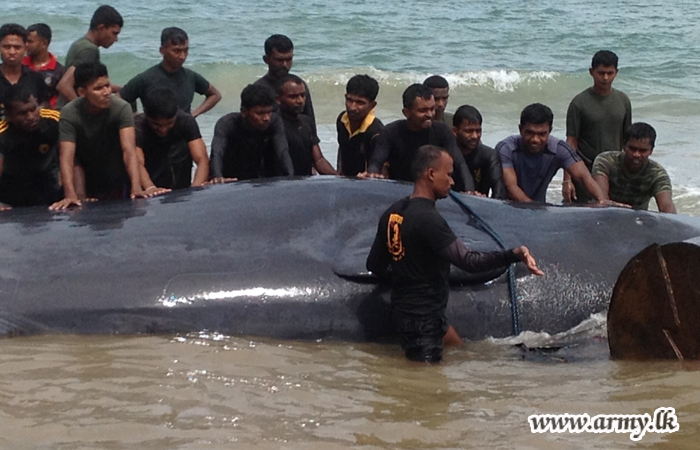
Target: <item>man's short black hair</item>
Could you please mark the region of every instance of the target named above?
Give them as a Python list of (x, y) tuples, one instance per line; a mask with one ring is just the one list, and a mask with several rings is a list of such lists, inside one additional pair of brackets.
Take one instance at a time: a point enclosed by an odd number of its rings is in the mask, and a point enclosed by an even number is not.
[(287, 53), (293, 50), (293, 44), (290, 38), (284, 35), (278, 34), (274, 34), (266, 39), (264, 45), (265, 55), (271, 55), (273, 50), (276, 50), (280, 53)]
[(414, 103), (416, 98), (422, 98), (428, 100), (433, 97), (432, 89), (420, 83), (416, 83), (411, 85), (404, 91), (402, 96), (403, 104), (403, 108), (411, 109)]
[(250, 109), (257, 106), (262, 106), (264, 107), (273, 106), (275, 101), (271, 92), (267, 87), (253, 84), (250, 84), (245, 87), (241, 93), (241, 109), (249, 110)]
[(108, 76), (107, 68), (104, 64), (91, 62), (92, 63), (82, 63), (76, 66), (74, 74), (74, 88), (77, 92), (77, 88), (85, 88), (96, 79), (101, 77)]
[(530, 124), (537, 125), (547, 123), (551, 128), (553, 124), (553, 112), (548, 106), (538, 103), (534, 103), (525, 107), (521, 113), (520, 120), (520, 126), (524, 126), (526, 124)]
[(414, 182), (418, 180), (423, 172), (430, 168), (437, 168), (437, 162), (443, 152), (446, 153), (446, 150), (440, 147), (432, 145), (424, 145), (419, 147), (411, 165), (411, 173)]
[(176, 116), (178, 109), (178, 102), (176, 98), (176, 93), (170, 88), (163, 86), (159, 86), (148, 90), (142, 100), (144, 112), (147, 117), (155, 119), (170, 119)]
[(52, 38), (52, 31), (50, 27), (46, 24), (42, 23), (31, 24), (27, 29), (27, 34), (34, 32), (41, 38), (45, 40), (47, 47), (50, 43)]
[(613, 52), (608, 50), (601, 50), (596, 52), (592, 59), (591, 68), (594, 69), (600, 66), (613, 66), (616, 70), (618, 67), (618, 59), (617, 55)]
[(453, 126), (458, 127), (466, 120), (470, 123), (476, 123), (481, 125), (483, 120), (482, 116), (478, 110), (474, 107), (470, 105), (463, 105), (458, 108), (454, 114), (453, 119)]
[(432, 89), (441, 88), (449, 88), (449, 84), (445, 78), (439, 75), (434, 75), (425, 79), (423, 82), (424, 85)]
[(366, 98), (370, 101), (375, 101), (379, 91), (379, 85), (377, 81), (368, 75), (354, 75), (348, 82), (346, 86), (346, 94), (357, 95)]
[(176, 27), (169, 27), (162, 30), (161, 37), (161, 46), (166, 46), (170, 44), (175, 45), (181, 45), (185, 43), (189, 40), (187, 33), (183, 29)]
[(6, 88), (3, 96), (0, 100), (4, 106), (5, 112), (11, 112), (13, 107), (13, 103), (28, 103), (33, 95), (33, 94), (27, 87), (23, 85), (18, 83), (10, 86)]
[(26, 44), (27, 38), (27, 33), (26, 29), (22, 26), (18, 24), (14, 23), (8, 23), (0, 26), (0, 40), (4, 39), (7, 36), (18, 36), (22, 38)]
[(653, 149), (655, 145), (656, 133), (655, 129), (650, 125), (646, 123), (642, 122), (637, 122), (628, 127), (624, 134), (624, 138), (623, 140), (625, 144), (632, 139), (639, 140), (643, 139), (648, 138), (652, 148)]
[(281, 95), (283, 86), (289, 82), (293, 82), (295, 84), (304, 86), (303, 80), (299, 77), (292, 74), (288, 74), (278, 80), (276, 84), (276, 88), (275, 90), (277, 95)]
[(123, 19), (116, 9), (108, 5), (102, 5), (96, 9), (91, 19), (89, 30), (96, 30), (100, 24), (106, 27), (118, 26), (123, 28)]

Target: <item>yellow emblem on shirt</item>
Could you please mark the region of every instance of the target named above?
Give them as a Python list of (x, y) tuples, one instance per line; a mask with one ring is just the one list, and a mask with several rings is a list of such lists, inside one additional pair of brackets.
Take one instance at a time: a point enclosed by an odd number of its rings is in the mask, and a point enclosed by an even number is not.
[(387, 245), (389, 252), (394, 260), (395, 261), (401, 260), (405, 254), (405, 249), (402, 242), (401, 235), (401, 225), (403, 222), (403, 217), (398, 214), (391, 214), (388, 221), (387, 236)]

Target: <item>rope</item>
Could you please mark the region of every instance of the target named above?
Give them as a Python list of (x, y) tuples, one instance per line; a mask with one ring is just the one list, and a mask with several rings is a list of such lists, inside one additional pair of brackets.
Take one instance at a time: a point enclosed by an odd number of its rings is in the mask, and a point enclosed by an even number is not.
[[(519, 300), (516, 289), (515, 268), (515, 264), (511, 264), (508, 268), (508, 285), (512, 318), (512, 326), (514, 335), (519, 335), (522, 330), (520, 321)], [(505, 243), (495, 230), (468, 205), (454, 191), (450, 191), (450, 198), (462, 208), (466, 213), (474, 218), (478, 222), (478, 227), (488, 234), (498, 245), (503, 250), (508, 250)]]

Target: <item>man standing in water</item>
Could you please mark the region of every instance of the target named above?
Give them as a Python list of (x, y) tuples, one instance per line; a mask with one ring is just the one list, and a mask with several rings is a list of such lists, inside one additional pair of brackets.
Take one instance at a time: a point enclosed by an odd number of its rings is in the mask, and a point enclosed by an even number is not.
[[(288, 75), (292, 67), (294, 54), (294, 47), (292, 41), (286, 35), (275, 34), (266, 39), (264, 46), (265, 55), (262, 57), (268, 67), (268, 71), (264, 76), (257, 80), (254, 84), (267, 87), (273, 95), (276, 95), (278, 83), (281, 79)], [(302, 113), (311, 118), (315, 131), (315, 116), (310, 92), (307, 83), (303, 82), (305, 97), (305, 102)], [(277, 111), (277, 106), (274, 110)]]
[[(602, 50), (594, 54), (589, 72), (593, 80), (593, 86), (580, 93), (571, 101), (567, 113), (566, 142), (576, 151), (590, 172), (592, 170), (593, 162), (600, 153), (621, 150), (625, 131), (631, 124), (632, 116), (630, 99), (623, 93), (611, 87), (618, 72), (618, 57), (612, 51)], [(565, 172), (562, 190), (562, 194), (565, 202), (587, 203), (593, 199), (581, 183), (571, 181), (571, 177)]]
[(435, 363), (442, 359), (443, 344), (456, 345), (462, 342), (454, 328), (448, 325), (445, 314), (449, 293), (448, 275), (451, 263), (468, 272), (480, 272), (501, 268), (520, 261), (524, 262), (532, 274), (543, 275), (527, 248), (522, 246), (507, 251), (485, 252), (470, 251), (453, 232), (437, 210), (434, 202), (447, 196), (454, 182), (452, 178), (453, 158), (443, 149), (429, 144), (419, 148), (412, 164), (412, 170), (415, 185), (411, 196), (398, 201), (388, 208), (380, 218), (375, 239), (367, 259), (367, 269), (380, 276), (388, 276), (390, 271), (392, 282), (392, 315), (399, 333), (401, 345), (408, 359), (421, 362)]
[[(58, 107), (60, 108), (70, 101), (78, 97), (74, 87), (75, 81), (75, 70), (77, 65), (87, 63), (100, 63), (100, 56), (99, 47), (108, 48), (118, 40), (118, 36), (123, 26), (123, 18), (112, 6), (102, 5), (95, 10), (91, 20), (88, 32), (72, 44), (68, 51), (65, 62), (66, 73), (56, 87), (59, 94)], [(120, 89), (118, 85), (111, 86), (112, 92), (116, 92)]]
[[(189, 41), (187, 32), (175, 26), (162, 30), (160, 52), (163, 57), (161, 62), (131, 79), (128, 83), (121, 88), (119, 95), (130, 104), (140, 97), (142, 101), (150, 90), (156, 87), (166, 87), (172, 90), (176, 97), (180, 109), (186, 113), (190, 113), (195, 118), (213, 108), (222, 98), (221, 94), (212, 84), (199, 74), (189, 69), (183, 67), (189, 52)], [(191, 112), (191, 106), (195, 93), (205, 95), (205, 100)]]

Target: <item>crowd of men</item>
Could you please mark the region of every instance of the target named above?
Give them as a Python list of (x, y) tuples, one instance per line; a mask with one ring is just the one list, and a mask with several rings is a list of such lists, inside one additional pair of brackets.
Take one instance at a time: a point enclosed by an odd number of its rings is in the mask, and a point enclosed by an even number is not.
[[(552, 136), (553, 112), (538, 102), (523, 108), (518, 132), (490, 148), (481, 142), (483, 117), (475, 106), (463, 105), (448, 114), (449, 83), (438, 74), (407, 87), (402, 96), (404, 118), (385, 125), (374, 114), (380, 84), (368, 75), (354, 75), (346, 84), (345, 109), (337, 118), (338, 160), (335, 169), (321, 152), (309, 85), (291, 72), (294, 53), (292, 41), (284, 35), (272, 35), (263, 44), (268, 73), (241, 91), (240, 111), (226, 114), (217, 121), (209, 155), (196, 120), (222, 100), (221, 92), (201, 75), (183, 66), (190, 50), (186, 31), (171, 26), (161, 33), (162, 61), (120, 86), (112, 84), (99, 51), (116, 43), (124, 23), (120, 14), (108, 5), (96, 9), (86, 34), (71, 45), (63, 67), (49, 50), (52, 29), (44, 23), (28, 26), (7, 23), (0, 28), (0, 155), (0, 210), (17, 206), (48, 205), (53, 211), (81, 205), (81, 201), (150, 197), (175, 189), (266, 177), (323, 174), (414, 181), (413, 195), (395, 203), (382, 215), (367, 263), (368, 270), (393, 278), (392, 303), (395, 323), (408, 359), (437, 363), (442, 357), (442, 345), (462, 342), (445, 318), (450, 263), (469, 271), (481, 271), (523, 262), (532, 275), (544, 275), (526, 246), (491, 253), (471, 252), (438, 214), (434, 203), (453, 189), (471, 194), (525, 202), (545, 202), (549, 184), (560, 167), (565, 170), (561, 194), (565, 202), (597, 202), (646, 210), (653, 196), (660, 211), (675, 213), (669, 176), (659, 164), (649, 159), (655, 145), (656, 131), (646, 123), (633, 123), (629, 98), (611, 86), (618, 72), (618, 57), (606, 49), (594, 54), (590, 70), (594, 85), (574, 97), (567, 112), (566, 141)], [(194, 93), (205, 99), (193, 109)], [(140, 100), (144, 111), (138, 114), (136, 100)]]
[[(403, 94), (403, 119), (384, 125), (374, 114), (379, 84), (367, 75), (354, 75), (346, 85), (346, 109), (337, 118), (338, 154), (337, 169), (326, 160), (320, 148), (310, 90), (305, 81), (290, 72), (295, 51), (290, 38), (276, 34), (264, 41), (266, 74), (242, 91), (240, 111), (224, 115), (216, 124), (209, 155), (195, 119), (221, 101), (221, 92), (201, 75), (184, 67), (190, 43), (186, 31), (173, 27), (161, 31), (162, 61), (118, 87), (110, 82), (107, 68), (100, 61), (100, 50), (115, 43), (124, 24), (121, 14), (108, 5), (95, 10), (88, 32), (71, 45), (63, 67), (49, 50), (52, 29), (44, 23), (31, 25), (5, 24), (0, 29), (0, 100), (5, 118), (0, 124), (0, 201), (3, 207), (46, 204), (57, 210), (80, 204), (82, 200), (145, 197), (191, 186), (273, 176), (327, 174), (412, 180), (411, 165), (418, 148), (426, 144), (446, 149), (454, 162), (455, 190), (524, 202), (545, 201), (547, 188), (559, 167), (565, 170), (562, 193), (565, 202), (612, 202), (645, 209), (653, 196), (660, 211), (675, 212), (669, 177), (661, 166), (649, 159), (655, 143), (655, 129), (644, 123), (632, 124), (630, 102), (625, 94), (611, 87), (617, 73), (618, 56), (607, 50), (595, 54), (590, 70), (594, 85), (574, 98), (568, 110), (566, 141), (551, 136), (553, 113), (547, 106), (535, 103), (522, 110), (519, 134), (504, 139), (493, 149), (481, 143), (483, 117), (475, 107), (463, 104), (452, 114), (446, 112), (450, 85), (438, 74), (407, 88)], [(194, 93), (204, 96), (204, 100), (193, 109)], [(143, 113), (136, 114), (137, 99), (143, 104)]]

